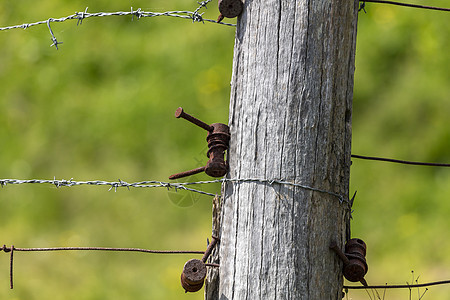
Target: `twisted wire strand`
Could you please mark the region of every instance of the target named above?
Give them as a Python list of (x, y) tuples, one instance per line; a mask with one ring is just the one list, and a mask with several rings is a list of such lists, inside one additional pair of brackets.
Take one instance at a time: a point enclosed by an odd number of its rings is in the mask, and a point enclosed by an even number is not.
[(113, 189), (117, 191), (118, 188), (125, 187), (129, 189), (132, 188), (160, 188), (175, 189), (175, 191), (182, 190), (215, 197), (218, 194), (215, 194), (188, 187), (192, 185), (199, 185), (230, 182), (239, 183), (257, 183), (273, 185), (276, 184), (301, 188), (317, 192), (324, 193), (337, 197), (341, 203), (346, 202), (347, 204), (351, 203), (341, 195), (333, 192), (305, 185), (284, 180), (255, 178), (223, 178), (221, 179), (202, 181), (177, 183), (173, 183), (158, 181), (144, 181), (129, 183), (119, 179), (118, 181), (112, 182), (100, 180), (86, 181), (74, 181), (73, 179), (67, 180), (59, 180), (55, 179), (51, 180), (39, 179), (22, 180), (18, 179), (0, 179), (0, 186), (5, 186), (9, 184), (13, 185), (28, 184), (50, 184), (58, 187), (68, 187), (85, 185), (98, 186), (110, 186), (109, 191)]
[(77, 20), (77, 26), (82, 24), (83, 20), (88, 18), (97, 17), (124, 16), (132, 16), (133, 21), (135, 16), (138, 20), (141, 18), (160, 17), (164, 16), (192, 20), (193, 23), (198, 22), (204, 23), (207, 22), (219, 24), (227, 26), (236, 26), (236, 24), (218, 22), (215, 20), (203, 18), (203, 13), (198, 12), (203, 8), (207, 8), (207, 5), (211, 0), (198, 2), (199, 6), (195, 11), (189, 11), (181, 10), (161, 12), (154, 12), (144, 11), (139, 8), (134, 11), (132, 6), (130, 11), (106, 12), (88, 13), (88, 6), (83, 12), (76, 12), (73, 14), (65, 17), (55, 18), (49, 18), (46, 20), (29, 23), (24, 23), (24, 24), (0, 27), (0, 31), (22, 28), (22, 29), (26, 29), (30, 27), (45, 24), (47, 24), (51, 36), (52, 44), (49, 46), (54, 46), (58, 50), (58, 46), (64, 42), (58, 42), (52, 30), (50, 23), (55, 22), (64, 22), (68, 20)]
[(341, 194), (336, 193), (321, 189), (315, 188), (310, 186), (297, 183), (291, 182), (285, 180), (273, 179), (251, 178), (223, 178), (215, 180), (208, 181), (204, 181), (190, 182), (182, 183), (183, 186), (193, 184), (199, 184), (222, 183), (228, 182), (243, 183), (256, 183), (267, 184), (271, 185), (276, 184), (297, 187), (317, 192), (324, 193), (337, 197), (341, 203), (345, 202), (350, 204), (349, 200), (345, 199)]
[(30, 27), (45, 24), (52, 22), (64, 22), (70, 20), (78, 20), (77, 25), (81, 25), (83, 20), (86, 19), (96, 17), (125, 16), (135, 16), (139, 19), (141, 18), (162, 17), (162, 16), (179, 18), (191, 20), (194, 22), (208, 22), (215, 23), (227, 26), (237, 26), (234, 24), (221, 22), (217, 23), (216, 20), (208, 19), (202, 17), (198, 12), (198, 10), (194, 11), (188, 11), (184, 10), (174, 11), (158, 12), (142, 11), (139, 7), (139, 9), (135, 11), (131, 7), (131, 11), (105, 12), (100, 12), (90, 13), (86, 10), (82, 12), (77, 12), (71, 15), (65, 17), (55, 18), (50, 18), (46, 20), (9, 26), (0, 27), (0, 31), (23, 28), (21, 29), (27, 29)]
[(15, 179), (0, 179), (0, 186), (5, 186), (9, 184), (13, 185), (28, 184), (48, 184), (55, 185), (57, 188), (62, 187), (68, 187), (85, 185), (98, 186), (110, 186), (109, 192), (113, 188), (116, 192), (119, 187), (134, 188), (160, 188), (175, 189), (175, 191), (182, 190), (188, 191), (205, 195), (211, 196), (215, 196), (217, 194), (210, 193), (203, 191), (191, 188), (185, 187), (186, 183), (172, 183), (157, 181), (143, 181), (131, 183), (126, 182), (121, 180), (113, 182), (105, 181), (101, 180), (85, 181), (63, 180), (65, 179), (60, 180), (52, 179), (54, 180), (38, 179), (25, 180)]
[[(302, 184), (292, 182), (282, 179), (245, 178), (226, 178), (204, 181), (178, 183), (157, 181), (153, 180), (130, 183), (124, 181), (120, 179), (113, 182), (100, 180), (86, 181), (74, 181), (73, 178), (69, 180), (54, 180), (36, 179), (25, 180), (15, 179), (0, 179), (0, 187), (10, 184), (49, 184), (54, 185), (58, 188), (63, 186), (68, 187), (85, 185), (102, 186), (110, 186), (109, 191), (113, 189), (116, 191), (119, 187), (134, 188), (166, 188), (169, 190), (174, 189), (175, 191), (182, 190), (201, 194), (214, 197), (216, 194), (207, 192), (189, 187), (191, 185), (196, 185), (231, 182), (240, 183), (257, 183), (273, 185), (274, 184), (296, 187), (317, 192), (324, 193), (337, 197), (341, 203), (346, 203), (352, 206), (350, 200), (337, 193), (317, 188)], [(450, 167), (450, 164), (442, 163), (417, 162), (377, 157), (357, 155), (350, 155), (354, 158), (368, 160), (381, 161), (404, 164), (425, 166), (446, 167)]]

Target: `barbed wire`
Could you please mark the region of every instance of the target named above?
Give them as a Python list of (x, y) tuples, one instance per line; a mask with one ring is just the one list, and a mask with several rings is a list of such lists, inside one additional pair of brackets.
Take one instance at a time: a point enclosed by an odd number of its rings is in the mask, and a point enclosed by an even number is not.
[[(65, 17), (55, 18), (49, 18), (46, 20), (29, 23), (25, 23), (18, 25), (0, 27), (0, 31), (23, 28), (21, 29), (27, 29), (30, 27), (45, 24), (47, 25), (51, 35), (52, 44), (50, 46), (54, 46), (58, 50), (58, 46), (64, 42), (58, 42), (52, 30), (50, 23), (53, 22), (64, 22), (68, 20), (77, 20), (77, 26), (82, 24), (83, 20), (88, 18), (97, 17), (122, 16), (132, 16), (132, 21), (136, 15), (138, 21), (140, 18), (151, 17), (160, 17), (162, 16), (179, 18), (192, 20), (192, 22), (203, 22), (201, 23), (209, 22), (229, 26), (237, 26), (235, 24), (220, 22), (210, 19), (203, 18), (203, 13), (198, 12), (203, 8), (207, 8), (207, 4), (212, 0), (205, 0), (207, 1), (196, 2), (200, 5), (196, 10), (192, 11), (176, 10), (177, 11), (156, 12), (144, 11), (139, 8), (134, 11), (132, 6), (130, 11), (106, 12), (88, 13), (88, 6), (83, 12), (76, 12), (73, 14)], [(362, 3), (359, 10), (365, 10), (365, 3), (367, 2), (387, 4), (410, 7), (443, 11), (450, 11), (450, 9), (437, 7), (411, 4), (390, 1), (378, 0), (358, 0)]]
[(320, 189), (313, 187), (284, 180), (280, 180), (274, 179), (270, 180), (266, 179), (252, 178), (229, 179), (224, 178), (226, 179), (220, 179), (220, 181), (225, 182), (234, 182), (241, 183), (250, 182), (257, 183), (266, 184), (266, 183), (270, 185), (276, 184), (289, 186), (296, 187), (313, 191), (317, 192), (324, 193), (337, 197), (341, 203), (345, 203), (350, 204), (349, 200), (344, 198), (342, 195), (332, 192), (326, 190)]
[[(109, 191), (113, 189), (117, 192), (117, 188), (123, 187), (130, 188), (163, 188), (188, 191), (210, 196), (217, 196), (215, 194), (187, 187), (190, 185), (195, 185), (230, 182), (239, 183), (257, 183), (273, 185), (274, 184), (290, 186), (328, 194), (337, 197), (341, 203), (349, 201), (339, 194), (325, 190), (283, 180), (274, 179), (244, 178), (229, 179), (225, 178), (215, 180), (179, 183), (172, 183), (157, 181), (143, 181), (131, 183), (120, 180), (113, 182), (99, 180), (91, 181), (57, 180), (55, 178), (51, 180), (33, 179), (29, 180), (9, 179), (0, 179), (0, 184), (2, 187), (11, 184), (49, 184), (54, 185), (58, 188), (63, 186), (68, 187), (84, 185), (103, 186), (110, 186)], [(58, 18), (50, 18), (44, 21), (40, 21), (32, 23), (26, 23), (19, 25), (0, 27), (0, 31), (20, 28), (25, 29), (34, 26), (46, 24), (51, 35), (52, 44), (50, 46), (54, 46), (58, 51), (58, 46), (64, 42), (58, 42), (51, 27), (51, 23), (56, 22), (64, 22), (70, 20), (77, 20), (77, 26), (82, 24), (84, 19), (95, 17), (124, 16), (131, 16), (133, 21), (135, 16), (138, 20), (143, 17), (158, 17), (162, 16), (173, 17), (191, 20), (193, 23), (198, 22), (208, 22), (217, 23), (216, 20), (207, 19), (203, 18), (203, 13), (198, 12), (203, 8), (207, 8), (207, 4), (212, 0), (198, 2), (200, 6), (194, 11), (185, 11), (147, 12), (140, 9), (134, 10), (131, 6), (131, 11), (89, 13), (87, 8), (82, 12), (77, 12), (66, 17)], [(159, 254), (204, 254), (204, 251), (175, 250), (155, 250), (136, 248), (79, 247), (28, 248), (16, 248), (14, 245), (9, 248), (4, 244), (0, 251), (10, 252), (10, 280), (11, 290), (13, 287), (13, 255), (14, 251), (33, 252), (62, 251), (100, 251), (123, 252), (135, 252)], [(450, 284), (450, 280), (442, 280), (427, 283), (417, 284), (391, 285), (357, 286), (344, 286), (345, 289), (387, 289), (416, 288), (447, 284)], [(398, 163), (412, 165), (450, 167), (450, 164), (418, 162), (376, 157), (356, 155), (352, 155), (353, 158)], [(450, 9), (389, 1), (373, 0), (359, 0), (363, 3), (367, 2), (387, 4), (434, 10), (446, 11), (450, 11)], [(235, 24), (225, 23), (221, 22), (218, 24), (229, 26), (236, 26)], [(206, 265), (217, 267), (219, 265), (211, 264)]]
[(46, 20), (29, 23), (24, 23), (24, 24), (0, 27), (0, 31), (23, 28), (21, 29), (27, 29), (30, 27), (45, 24), (47, 25), (51, 35), (52, 44), (49, 46), (54, 46), (58, 51), (58, 45), (64, 42), (58, 42), (53, 32), (50, 24), (56, 22), (64, 22), (70, 20), (77, 20), (77, 26), (82, 24), (83, 20), (88, 18), (99, 17), (124, 16), (132, 16), (133, 21), (135, 16), (139, 20), (140, 18), (163, 17), (171, 17), (192, 20), (193, 23), (198, 22), (204, 23), (207, 22), (219, 24), (227, 26), (236, 26), (236, 24), (218, 22), (215, 20), (203, 18), (203, 13), (198, 12), (203, 8), (207, 8), (207, 4), (212, 0), (205, 0), (207, 1), (196, 2), (200, 5), (196, 10), (192, 11), (176, 10), (177, 11), (156, 12), (144, 11), (139, 8), (134, 11), (132, 6), (130, 11), (106, 12), (102, 12), (88, 13), (88, 6), (83, 12), (76, 12), (73, 14), (65, 17), (55, 18), (49, 18)]
[(409, 161), (396, 159), (377, 157), (369, 156), (365, 156), (353, 154), (350, 156), (353, 158), (368, 160), (380, 161), (396, 163), (411, 165), (424, 166), (445, 167), (450, 167), (450, 164), (444, 163), (433, 163), (425, 162)]
[(86, 181), (74, 181), (73, 178), (69, 180), (58, 180), (54, 178), (53, 180), (39, 179), (22, 180), (20, 179), (0, 179), (0, 186), (3, 187), (9, 184), (11, 185), (30, 184), (49, 184), (58, 187), (68, 187), (85, 185), (98, 186), (110, 186), (109, 190), (110, 192), (113, 188), (116, 192), (118, 188), (125, 187), (129, 189), (132, 188), (167, 188), (168, 190), (173, 189), (176, 191), (181, 190), (192, 192), (214, 197), (218, 194), (211, 193), (196, 189), (191, 188), (186, 186), (193, 185), (198, 185), (229, 182), (242, 183), (258, 183), (271, 185), (276, 184), (296, 187), (322, 193), (325, 193), (337, 197), (341, 203), (346, 203), (351, 206), (350, 201), (346, 199), (340, 194), (302, 184), (291, 182), (285, 180), (253, 178), (237, 178), (231, 179), (225, 178), (213, 180), (191, 182), (173, 183), (158, 181), (143, 181), (131, 183), (121, 180), (113, 182), (100, 180)]
[(73, 179), (67, 180), (61, 179), (63, 180), (52, 179), (54, 180), (38, 179), (25, 180), (15, 179), (0, 179), (0, 186), (4, 187), (9, 184), (11, 185), (30, 184), (50, 184), (56, 186), (57, 188), (62, 187), (68, 187), (85, 185), (98, 186), (110, 186), (109, 191), (113, 189), (117, 191), (118, 188), (125, 187), (129, 189), (132, 188), (167, 188), (168, 190), (173, 189), (176, 191), (183, 190), (201, 194), (209, 196), (214, 196), (217, 194), (210, 193), (203, 191), (191, 188), (186, 187), (185, 185), (192, 184), (196, 183), (173, 183), (158, 181), (142, 181), (138, 182), (130, 183), (120, 180), (112, 182), (100, 180), (86, 181), (74, 181)]
[[(278, 179), (246, 178), (225, 178), (205, 181), (187, 182), (182, 183), (157, 181), (153, 180), (129, 183), (120, 179), (117, 181), (91, 180), (93, 181), (74, 181), (72, 177), (70, 180), (57, 180), (55, 177), (53, 180), (43, 179), (31, 179), (27, 180), (15, 179), (0, 179), (0, 186), (3, 187), (9, 184), (13, 185), (26, 184), (50, 184), (58, 187), (68, 187), (85, 185), (98, 186), (110, 186), (109, 191), (113, 189), (117, 192), (117, 189), (122, 187), (131, 188), (166, 188), (167, 190), (174, 189), (176, 193), (178, 189), (215, 197), (217, 194), (206, 192), (201, 190), (188, 187), (190, 185), (197, 185), (218, 183), (231, 182), (242, 183), (249, 182), (273, 185), (276, 184), (297, 187), (317, 192), (324, 193), (337, 197), (341, 203), (346, 203), (352, 206), (352, 201), (346, 199), (340, 194), (302, 184), (291, 182), (286, 180)], [(387, 158), (351, 154), (351, 158), (397, 163), (410, 165), (444, 167), (450, 167), (450, 164), (442, 163), (434, 163), (410, 161)]]
[(419, 5), (406, 3), (390, 1), (378, 0), (359, 0), (359, 2), (363, 2), (362, 3), (359, 10), (364, 10), (366, 2), (371, 3), (377, 3), (394, 5), (408, 7), (424, 9), (442, 11), (450, 11), (450, 8), (445, 8), (430, 6)]

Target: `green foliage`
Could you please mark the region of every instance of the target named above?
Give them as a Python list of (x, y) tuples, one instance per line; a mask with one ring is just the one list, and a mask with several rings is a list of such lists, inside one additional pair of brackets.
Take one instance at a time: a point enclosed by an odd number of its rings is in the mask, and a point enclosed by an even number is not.
[[(446, 49), (450, 48), (448, 13), (436, 12), (367, 3), (367, 14), (359, 13), (353, 120), (353, 153), (428, 162), (450, 162), (450, 128), (449, 124), (450, 106), (450, 54)], [(450, 211), (450, 170), (446, 168), (418, 167), (354, 160), (351, 175), (351, 188), (358, 191), (352, 225), (353, 236), (363, 238), (368, 246), (369, 271), (367, 278), (369, 284), (403, 283), (409, 280), (409, 270), (415, 270), (422, 282), (447, 279), (450, 273), (444, 266), (450, 262), (449, 252), (450, 244), (446, 238)], [(450, 287), (432, 287), (423, 298), (427, 299), (448, 299)], [(408, 299), (408, 291), (397, 291), (391, 290), (386, 292), (386, 299)], [(351, 299), (369, 299), (365, 292), (349, 291)], [(446, 6), (445, 0), (426, 4)]]
[[(3, 142), (0, 160), (0, 177), (29, 178), (99, 179), (114, 181), (119, 178), (129, 182), (154, 179), (166, 180), (170, 174), (196, 167), (201, 160), (206, 163), (205, 146), (205, 132), (172, 116), (179, 105), (208, 122), (227, 122), (234, 32), (232, 28), (168, 18), (145, 18), (132, 21), (130, 17), (86, 18), (79, 27), (74, 20), (51, 25), (57, 39), (63, 43), (57, 52), (52, 46), (48, 29), (45, 25), (1, 32), (0, 81), (1, 98), (0, 137)], [(86, 246), (135, 247), (154, 249), (186, 249), (203, 250), (211, 233), (211, 197), (155, 190), (134, 190), (120, 189), (115, 193), (106, 187), (78, 187), (57, 189), (50, 186), (22, 186), (7, 186), (1, 190), (1, 234), (3, 243), (13, 243), (18, 247)], [(192, 256), (160, 256), (143, 254), (101, 253), (32, 254), (17, 252), (15, 256), (15, 290), (8, 291), (8, 255), (1, 256), (0, 297), (25, 299), (203, 299), (202, 293), (185, 295), (178, 280), (183, 266)], [(162, 1), (123, 3), (75, 1), (44, 1), (38, 2), (18, 1), (0, 4), (0, 25), (10, 25), (69, 15), (88, 6), (90, 12), (128, 10), (131, 6), (151, 11), (194, 10), (198, 5), (196, 1)], [(217, 17), (217, 8), (212, 3), (206, 12), (211, 19)], [(206, 188), (218, 193), (220, 186)], [(203, 174), (196, 179), (208, 179)]]
[[(132, 21), (130, 17), (88, 18), (78, 27), (75, 21), (51, 24), (58, 41), (64, 42), (58, 52), (52, 46), (46, 25), (0, 32), (0, 137), (2, 144), (0, 159), (0, 177), (90, 180), (98, 179), (114, 181), (119, 178), (128, 182), (149, 179), (164, 179), (172, 173), (198, 167), (199, 161), (205, 161), (205, 132), (172, 116), (178, 106), (208, 122), (227, 122), (234, 33), (232, 28), (168, 18), (145, 18)], [(353, 123), (353, 153), (438, 162), (450, 162), (449, 94), (450, 47), (448, 14), (381, 5), (367, 4), (368, 14), (360, 13), (359, 18)], [(108, 192), (107, 188), (89, 187), (55, 188), (48, 186), (22, 186), (6, 187), (1, 190), (1, 243), (14, 243), (17, 247), (76, 246), (137, 247), (155, 249), (203, 249), (211, 230), (211, 197), (171, 193), (164, 190), (120, 190)], [(450, 272), (442, 267), (450, 262), (450, 242), (445, 239), (450, 209), (450, 174), (448, 169), (403, 166), (353, 160), (351, 181), (352, 190), (358, 190), (352, 227), (353, 235), (364, 239), (368, 245), (369, 283), (404, 282), (413, 268), (424, 281), (447, 278)], [(103, 253), (19, 253), (15, 255), (15, 290), (8, 291), (8, 254), (0, 257), (0, 298), (12, 299), (204, 299), (201, 293), (184, 295), (178, 280), (183, 264), (193, 256), (159, 256), (143, 254)], [(0, 4), (0, 26), (11, 25), (69, 15), (88, 6), (90, 12), (127, 10), (131, 7), (150, 11), (195, 10), (197, 1), (49, 1), (22, 0)], [(446, 299), (448, 287), (435, 287), (427, 293), (435, 299)], [(216, 3), (211, 2), (204, 16), (213, 19), (218, 15)], [(352, 299), (367, 299), (367, 294), (352, 293)]]

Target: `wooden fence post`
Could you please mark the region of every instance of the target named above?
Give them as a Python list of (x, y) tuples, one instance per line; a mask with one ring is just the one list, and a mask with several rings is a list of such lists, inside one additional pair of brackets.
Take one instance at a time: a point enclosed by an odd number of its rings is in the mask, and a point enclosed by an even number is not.
[[(349, 204), (340, 200), (348, 199), (349, 179), (351, 160), (351, 122), (358, 0), (302, 0), (260, 1), (246, 0), (243, 13), (238, 21), (235, 43), (229, 122), (231, 133), (229, 155), (230, 171), (226, 178), (236, 179), (259, 178), (262, 182), (246, 181), (226, 182), (223, 187), (223, 198), (215, 204), (217, 214), (215, 229), (221, 240), (211, 260), (220, 264), (220, 268), (210, 270), (206, 286), (206, 299), (236, 300), (249, 299), (342, 299), (342, 264), (328, 246), (333, 238), (341, 247), (349, 235)], [(331, 194), (277, 183), (270, 180), (283, 180), (342, 195), (343, 199)]]

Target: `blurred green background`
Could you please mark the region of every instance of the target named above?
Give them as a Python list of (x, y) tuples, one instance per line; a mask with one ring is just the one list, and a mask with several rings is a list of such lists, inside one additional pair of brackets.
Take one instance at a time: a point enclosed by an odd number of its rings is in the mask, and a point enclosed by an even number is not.
[[(205, 132), (182, 120), (175, 119), (172, 114), (179, 106), (208, 123), (227, 122), (234, 35), (234, 28), (165, 17), (154, 18), (109, 17), (85, 19), (79, 27), (75, 21), (51, 24), (54, 34), (62, 44), (57, 51), (51, 46), (51, 37), (46, 25), (0, 32), (0, 137), (1, 143), (0, 178), (30, 178), (118, 181), (167, 180), (168, 175), (196, 167), (205, 162)], [(448, 13), (371, 4), (359, 16), (353, 120), (353, 153), (432, 162), (450, 162), (450, 29)], [(0, 190), (0, 243), (20, 247), (89, 246), (203, 250), (211, 233), (211, 197), (157, 189), (120, 189), (108, 192), (108, 187), (87, 186), (55, 189), (52, 185), (9, 185)], [(450, 241), (447, 236), (450, 225), (450, 170), (445, 168), (417, 167), (353, 160), (350, 191), (358, 190), (352, 224), (353, 236), (362, 238), (368, 245), (369, 272), (366, 278), (370, 284), (412, 282), (411, 269), (421, 282), (450, 278)], [(0, 255), (0, 298), (6, 299), (203, 299), (203, 293), (185, 294), (178, 282), (183, 263), (196, 255), (164, 255), (90, 252), (34, 253), (16, 252), (15, 257), (15, 290), (9, 290), (9, 254)], [(0, 26), (14, 25), (70, 15), (77, 11), (128, 11), (131, 7), (148, 11), (193, 10), (198, 6), (197, 1), (90, 1), (19, 0), (0, 2)], [(423, 299), (449, 299), (450, 286), (430, 288)], [(386, 291), (386, 299), (409, 299), (409, 291)], [(204, 17), (217, 19), (217, 2), (208, 4)], [(370, 299), (365, 292), (350, 291), (348, 299)], [(428, 5), (449, 6), (445, 1), (427, 1)], [(220, 186), (201, 187), (211, 192), (219, 192)], [(204, 175), (196, 175), (192, 180), (209, 179)], [(417, 290), (413, 290), (413, 299), (418, 299)]]

